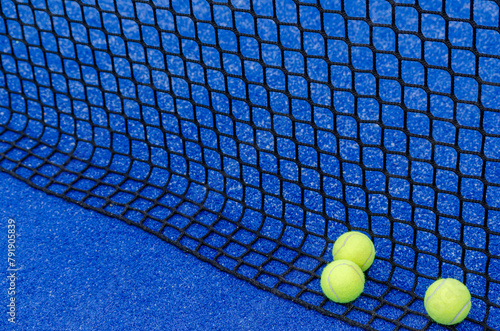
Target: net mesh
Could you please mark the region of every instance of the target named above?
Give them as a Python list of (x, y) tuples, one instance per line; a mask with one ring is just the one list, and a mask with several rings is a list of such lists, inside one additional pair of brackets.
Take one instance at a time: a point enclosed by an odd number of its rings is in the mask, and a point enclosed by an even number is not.
[[(44, 191), (133, 224), (258, 287), (356, 326), (381, 330), (394, 329), (424, 330), (432, 325), (423, 308), (424, 289), (439, 277), (454, 277), (466, 283), (472, 294), (472, 312), (460, 327), (465, 330), (500, 329), (500, 38), (498, 1), (387, 0), (346, 1), (248, 0), (227, 1), (193, 0), (116, 1), (2, 0), (0, 18), (0, 169)], [(368, 273), (365, 291), (356, 302), (342, 306), (329, 301), (320, 293), (319, 274), (331, 255), (332, 243), (346, 230), (361, 230), (373, 237), (378, 257)]]

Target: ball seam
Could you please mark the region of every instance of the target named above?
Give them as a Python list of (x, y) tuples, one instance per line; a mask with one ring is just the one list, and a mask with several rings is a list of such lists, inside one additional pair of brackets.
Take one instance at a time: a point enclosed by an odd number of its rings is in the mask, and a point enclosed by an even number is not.
[(354, 235), (356, 235), (356, 233), (352, 233), (348, 235), (341, 247), (339, 247), (337, 251), (336, 251), (334, 255), (333, 253), (333, 258), (335, 258), (335, 257), (339, 252), (345, 245), (348, 239)]
[(431, 298), (431, 297), (435, 295), (438, 290), (446, 281), (446, 279), (443, 280), (443, 281), (425, 301), (424, 303), (427, 304), (428, 302)]
[(355, 267), (348, 264), (345, 264), (354, 270), (358, 275), (361, 281), (363, 281), (363, 278), (358, 272), (355, 268)]
[(333, 293), (337, 299), (339, 302), (340, 300), (340, 299), (333, 288), (330, 282), (331, 272), (332, 274), (333, 270), (338, 266), (336, 266), (330, 270), (327, 281), (330, 288)]
[(361, 267), (361, 269), (363, 269), (372, 256), (374, 252), (374, 249), (372, 249), (369, 256), (368, 257), (364, 263)]
[(451, 324), (455, 324), (456, 319), (458, 318), (467, 306), (468, 305), (471, 303), (471, 299), (469, 299), (469, 300), (463, 307), (459, 312), (453, 319), (451, 322)]

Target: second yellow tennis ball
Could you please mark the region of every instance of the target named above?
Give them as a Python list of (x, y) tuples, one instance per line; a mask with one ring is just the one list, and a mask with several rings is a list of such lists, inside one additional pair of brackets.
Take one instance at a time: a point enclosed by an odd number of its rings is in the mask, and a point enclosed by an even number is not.
[(368, 269), (372, 264), (375, 257), (375, 249), (373, 243), (370, 238), (361, 232), (352, 231), (345, 233), (338, 238), (334, 244), (332, 253), (334, 260), (349, 260), (355, 263), (364, 271)]
[(363, 292), (365, 280), (365, 277), (358, 265), (348, 260), (340, 260), (329, 263), (323, 270), (321, 276), (321, 287), (324, 294), (331, 300), (338, 303), (346, 303), (354, 300)]
[(445, 325), (453, 325), (461, 322), (466, 318), (471, 308), (471, 296), (469, 291), (465, 285), (459, 281), (451, 278), (437, 280), (431, 285), (430, 285), (425, 294), (424, 303), (425, 308), (430, 317), (437, 323)]

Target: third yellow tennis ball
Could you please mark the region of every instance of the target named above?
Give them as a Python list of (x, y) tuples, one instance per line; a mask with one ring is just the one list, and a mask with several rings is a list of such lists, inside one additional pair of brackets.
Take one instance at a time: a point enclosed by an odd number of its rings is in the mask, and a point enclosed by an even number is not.
[(425, 294), (424, 303), (425, 308), (430, 317), (437, 323), (445, 325), (453, 325), (461, 322), (466, 318), (471, 308), (471, 296), (469, 291), (465, 285), (459, 281), (451, 278), (437, 280), (431, 285), (430, 285)]
[(349, 260), (355, 263), (364, 271), (368, 269), (373, 263), (375, 256), (375, 249), (373, 243), (370, 238), (361, 232), (352, 231), (345, 233), (338, 238), (334, 244), (332, 253), (334, 260)]

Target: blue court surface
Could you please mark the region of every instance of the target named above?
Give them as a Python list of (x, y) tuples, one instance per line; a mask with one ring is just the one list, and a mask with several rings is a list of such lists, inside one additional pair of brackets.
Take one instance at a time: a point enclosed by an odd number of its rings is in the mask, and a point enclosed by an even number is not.
[[(4, 240), (0, 240), (1, 252), (7, 252), (7, 219), (14, 218), (18, 225), (18, 262), (20, 266), (17, 298), (19, 302), (16, 327), (7, 322), (4, 308), (0, 322), (0, 329), (5, 330), (267, 330), (361, 330), (266, 292), (215, 268), (137, 228), (36, 190), (4, 173), (0, 173), (0, 223)], [(2, 307), (6, 301), (7, 280), (3, 269), (1, 273)]]
[[(428, 286), (437, 279), (451, 277), (466, 283), (472, 295), (472, 310), (458, 330), (500, 329), (500, 48), (499, 5), (496, 1), (384, 0), (350, 1), (242, 0), (217, 2), (202, 0), (109, 1), (2, 0), (0, 18), (0, 115), (1, 225), (6, 229), (9, 217), (15, 218), (19, 228), (19, 329), (44, 325), (48, 329), (163, 329), (319, 330), (365, 328), (380, 330), (444, 330), (427, 318), (422, 299)], [(321, 293), (319, 278), (336, 238), (348, 230), (364, 231), (373, 239), (377, 253), (374, 264), (366, 273), (365, 291), (354, 303), (342, 305), (328, 301)], [(0, 238), (0, 247), (6, 252), (7, 241)]]

